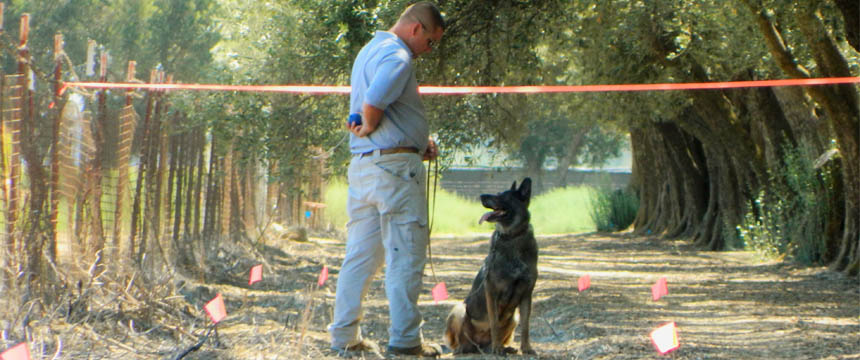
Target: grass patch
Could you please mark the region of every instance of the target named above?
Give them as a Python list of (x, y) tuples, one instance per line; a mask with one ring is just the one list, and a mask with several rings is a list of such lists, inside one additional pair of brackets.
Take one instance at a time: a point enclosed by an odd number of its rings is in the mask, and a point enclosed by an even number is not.
[[(533, 226), (537, 234), (577, 233), (595, 231), (595, 226), (590, 216), (591, 190), (586, 187), (569, 187), (554, 190), (533, 198), (530, 207)], [(487, 211), (477, 200), (470, 200), (439, 188), (436, 194), (435, 214), (431, 211), (433, 235), (447, 234), (462, 235), (493, 232), (494, 224), (485, 223), (479, 226), (478, 221), (482, 214)], [(327, 185), (325, 197), (327, 206), (326, 218), (337, 230), (344, 231), (348, 218), (346, 211), (347, 185), (342, 181), (335, 181)]]
[(432, 208), (430, 215), (432, 217), (433, 227), (432, 232), (434, 235), (445, 234), (464, 235), (478, 233), (489, 233), (493, 231), (494, 227), (493, 223), (484, 223), (479, 226), (478, 221), (483, 214), (487, 211), (478, 201), (471, 201), (463, 197), (451, 192), (445, 191), (439, 188), (436, 195), (435, 215)]
[(589, 187), (579, 186), (573, 187), (557, 188), (533, 198), (530, 207), (532, 218), (532, 223), (536, 233), (541, 234), (551, 234), (574, 233), (591, 232), (595, 230), (595, 225), (590, 215), (592, 191)]
[(326, 206), (324, 220), (331, 224), (333, 228), (339, 231), (346, 231), (346, 224), (349, 219), (346, 209), (346, 202), (348, 195), (348, 190), (345, 181), (338, 179), (328, 183), (325, 189), (324, 199)]

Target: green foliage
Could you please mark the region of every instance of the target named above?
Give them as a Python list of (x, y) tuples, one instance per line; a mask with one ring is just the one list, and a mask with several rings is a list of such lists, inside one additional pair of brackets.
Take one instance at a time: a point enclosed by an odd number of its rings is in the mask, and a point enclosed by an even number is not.
[(173, 75), (177, 81), (195, 81), (206, 73), (205, 66), (212, 62), (211, 49), (219, 42), (220, 36), (213, 22), (213, 16), (217, 11), (217, 2), (213, 0), (154, 0), (155, 11), (149, 22), (153, 59), (168, 73)]
[(806, 148), (788, 149), (782, 165), (770, 173), (770, 185), (760, 192), (745, 215), (744, 223), (737, 229), (747, 248), (756, 252), (766, 258), (788, 256), (802, 263), (809, 264), (817, 262), (827, 254), (827, 223), (830, 209), (826, 199), (831, 198), (834, 187), (829, 165), (817, 170), (812, 163), (813, 156)]
[(773, 204), (769, 204), (765, 199), (765, 193), (763, 190), (756, 199), (752, 208), (765, 213), (763, 217), (757, 219), (753, 211), (745, 213), (744, 224), (738, 228), (740, 235), (746, 246), (746, 248), (755, 252), (764, 258), (775, 258), (782, 254), (785, 254), (786, 246), (785, 238), (782, 232), (783, 228), (775, 221), (774, 213), (782, 213), (782, 200), (774, 199)]
[[(570, 187), (562, 189), (555, 189), (532, 199), (530, 206), (532, 224), (537, 234), (576, 233), (594, 231), (594, 225), (588, 215), (589, 198), (591, 194), (590, 189), (583, 187)], [(477, 224), (481, 216), (487, 210), (476, 200), (470, 200), (438, 188), (436, 195), (435, 214), (431, 206), (432, 234), (450, 234), (461, 235), (492, 232), (494, 228), (492, 223)], [(336, 181), (327, 185), (325, 197), (327, 206), (326, 211), (326, 221), (339, 231), (346, 231), (344, 226), (348, 220), (346, 213), (347, 185), (340, 181)]]
[(619, 231), (627, 228), (634, 222), (638, 208), (638, 197), (630, 188), (622, 189), (614, 189), (607, 187), (599, 187), (594, 190), (593, 201), (591, 205), (591, 217), (595, 224), (597, 231)]
[[(6, 9), (4, 28), (16, 30), (9, 34), (16, 37), (21, 13), (31, 14), (29, 47), (35, 66), (45, 72), (54, 67), (53, 38), (56, 33), (64, 34), (64, 50), (76, 66), (75, 71), (78, 76), (84, 76), (84, 67), (88, 39), (94, 40), (110, 55), (109, 72), (117, 77), (111, 80), (124, 80), (128, 60), (137, 61), (139, 78), (148, 81), (149, 71), (159, 64), (178, 81), (196, 82), (211, 70), (207, 67), (211, 62), (211, 50), (221, 38), (213, 19), (218, 10), (218, 0), (119, 0), (110, 2), (93, 0), (58, 1), (54, 0), (25, 0), (12, 2)], [(14, 58), (7, 57), (4, 66), (8, 73), (14, 66)]]
[(586, 133), (585, 138), (584, 148), (579, 155), (582, 159), (582, 163), (586, 164), (594, 168), (601, 168), (610, 159), (615, 158), (620, 156), (622, 147), (626, 145), (627, 141), (626, 136), (616, 130), (606, 126), (594, 127)]
[(575, 99), (557, 94), (542, 95), (539, 101), (527, 101), (524, 107), (531, 109), (528, 113), (532, 116), (526, 126), (526, 133), (520, 138), (515, 157), (523, 161), (528, 169), (539, 170), (548, 158), (555, 158), (560, 162), (573, 167), (581, 162), (594, 167), (602, 167), (608, 159), (619, 156), (625, 137), (621, 130), (610, 124), (597, 124), (597, 117), (582, 114), (587, 105)]

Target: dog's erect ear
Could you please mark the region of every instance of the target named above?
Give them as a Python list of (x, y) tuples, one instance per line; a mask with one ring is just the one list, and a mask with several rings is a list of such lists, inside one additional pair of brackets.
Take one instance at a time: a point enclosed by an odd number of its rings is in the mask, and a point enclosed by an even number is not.
[(522, 181), (518, 190), (519, 196), (521, 200), (528, 204), (530, 198), (531, 190), (531, 179), (527, 177)]
[(509, 190), (513, 191), (516, 191), (517, 189), (516, 185), (516, 181), (515, 180), (512, 184), (511, 189)]

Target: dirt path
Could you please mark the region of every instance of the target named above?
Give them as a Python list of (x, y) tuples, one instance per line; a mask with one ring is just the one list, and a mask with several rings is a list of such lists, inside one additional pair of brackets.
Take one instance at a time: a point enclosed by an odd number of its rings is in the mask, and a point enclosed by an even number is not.
[[(619, 235), (571, 235), (540, 237), (539, 279), (535, 292), (534, 313), (531, 324), (533, 345), (542, 359), (627, 359), (660, 358), (649, 339), (649, 332), (664, 322), (677, 322), (681, 348), (664, 357), (678, 359), (860, 359), (860, 285), (857, 280), (816, 268), (802, 268), (775, 262), (761, 264), (749, 252), (700, 252), (685, 243)], [(214, 286), (225, 295), (230, 316), (218, 329), (224, 348), (205, 347), (185, 359), (257, 359), (332, 358), (325, 326), (330, 320), (334, 285), (343, 251), (342, 240), (314, 239), (306, 243), (289, 242), (270, 252), (264, 281), (248, 289), (246, 274), (237, 273), (235, 279)], [(434, 284), (429, 265), (421, 302), (425, 319), (424, 334), (429, 341), (441, 341), (445, 315), (455, 303), (463, 300), (488, 248), (488, 236), (468, 238), (435, 238), (432, 243), (435, 276), (447, 284), (451, 299), (435, 305), (428, 292)], [(387, 308), (380, 274), (368, 294), (363, 330), (365, 336), (384, 346), (387, 341)], [(668, 281), (669, 294), (657, 302), (651, 300), (651, 284), (664, 275)], [(315, 282), (323, 263), (329, 267), (331, 276), (322, 290), (307, 287)], [(577, 277), (589, 273), (592, 287), (581, 293), (577, 290)], [(304, 311), (310, 320), (302, 321)]]

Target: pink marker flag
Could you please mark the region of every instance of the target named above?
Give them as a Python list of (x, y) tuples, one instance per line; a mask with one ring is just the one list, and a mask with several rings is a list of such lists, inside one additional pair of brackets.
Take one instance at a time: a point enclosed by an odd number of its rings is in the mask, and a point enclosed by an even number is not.
[(446, 300), (449, 296), (444, 282), (441, 282), (436, 285), (433, 288), (431, 292), (434, 300), (434, 303), (438, 303), (440, 301)]
[(262, 264), (258, 264), (258, 265), (253, 266), (250, 271), (249, 280), (249, 285), (251, 285), (262, 280)]
[(326, 281), (328, 277), (328, 270), (326, 265), (324, 265), (318, 278), (318, 286), (323, 286)]
[(0, 359), (5, 360), (30, 360), (30, 353), (28, 348), (27, 343), (23, 342), (8, 349), (2, 353), (0, 353)]
[(652, 287), (652, 297), (654, 301), (658, 300), (663, 296), (668, 295), (667, 281), (665, 277), (661, 277)]
[(652, 341), (657, 351), (662, 355), (664, 355), (680, 347), (675, 322), (671, 322), (663, 325), (652, 331), (650, 335)]
[(215, 324), (227, 317), (226, 309), (221, 294), (219, 293), (209, 302), (205, 305), (205, 309), (207, 313)]
[(578, 279), (578, 290), (581, 292), (589, 288), (590, 286), (590, 275), (586, 274), (585, 274)]

